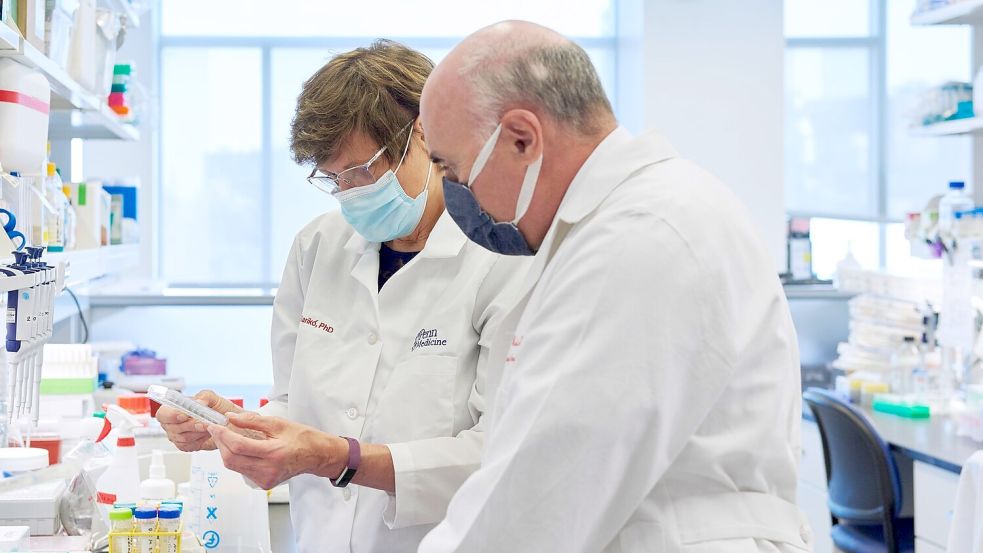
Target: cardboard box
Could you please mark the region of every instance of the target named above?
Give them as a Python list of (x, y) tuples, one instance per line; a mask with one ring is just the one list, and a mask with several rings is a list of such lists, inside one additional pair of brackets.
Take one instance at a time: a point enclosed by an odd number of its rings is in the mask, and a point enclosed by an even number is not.
[(17, 8), (16, 18), (18, 28), (27, 41), (43, 52), (45, 48), (44, 40), (45, 32), (45, 0), (16, 0)]

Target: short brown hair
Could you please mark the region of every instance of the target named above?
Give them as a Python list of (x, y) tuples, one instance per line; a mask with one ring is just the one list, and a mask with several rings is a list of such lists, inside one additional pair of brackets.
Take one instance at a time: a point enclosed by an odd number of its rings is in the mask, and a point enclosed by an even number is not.
[(368, 46), (335, 56), (304, 83), (291, 126), (291, 150), (295, 161), (300, 164), (319, 164), (335, 155), (340, 143), (353, 132), (363, 132), (380, 146), (387, 146), (383, 156), (393, 164), (402, 153), (407, 135), (402, 130), (419, 115), (420, 96), (425, 82), (433, 68), (433, 62), (422, 54), (394, 41), (378, 40)]

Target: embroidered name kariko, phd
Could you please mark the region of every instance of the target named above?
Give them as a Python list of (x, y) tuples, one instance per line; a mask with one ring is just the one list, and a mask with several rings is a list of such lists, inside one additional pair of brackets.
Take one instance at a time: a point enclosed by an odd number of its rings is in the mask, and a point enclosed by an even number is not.
[(437, 329), (423, 329), (418, 332), (411, 351), (415, 351), (419, 348), (426, 347), (443, 346), (447, 345), (447, 339), (440, 339)]
[(321, 330), (327, 333), (334, 333), (334, 328), (326, 323), (320, 321), (316, 319), (309, 317), (302, 317), (301, 322), (319, 330)]

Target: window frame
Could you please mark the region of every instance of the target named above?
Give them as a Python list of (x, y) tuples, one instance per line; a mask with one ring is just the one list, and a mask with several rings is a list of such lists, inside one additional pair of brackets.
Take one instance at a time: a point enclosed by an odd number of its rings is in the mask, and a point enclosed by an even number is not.
[[(869, 4), (869, 35), (862, 37), (785, 37), (785, 50), (800, 48), (841, 48), (866, 49), (868, 56), (868, 82), (870, 113), (868, 131), (871, 142), (870, 157), (871, 177), (867, 184), (872, 194), (875, 211), (872, 216), (862, 216), (818, 210), (786, 210), (786, 215), (791, 218), (820, 218), (877, 223), (879, 231), (878, 257), (880, 266), (885, 267), (887, 260), (887, 225), (903, 221), (887, 214), (888, 203), (887, 162), (887, 108), (888, 104), (887, 89), (887, 4), (888, 0), (867, 0)], [(792, 185), (786, 181), (786, 187)]]

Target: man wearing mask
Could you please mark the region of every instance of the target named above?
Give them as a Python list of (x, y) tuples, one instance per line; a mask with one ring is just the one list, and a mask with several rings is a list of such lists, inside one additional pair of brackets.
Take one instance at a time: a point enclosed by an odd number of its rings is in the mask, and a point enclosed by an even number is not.
[(490, 403), (488, 433), (481, 468), (464, 483), (450, 503), (446, 518), (422, 541), (419, 552), (561, 552), (567, 553), (680, 551), (750, 552), (811, 550), (809, 529), (795, 504), (801, 399), (796, 339), (782, 287), (748, 213), (727, 187), (691, 162), (681, 159), (667, 141), (654, 133), (635, 137), (618, 125), (585, 51), (551, 30), (523, 22), (504, 22), (476, 32), (456, 47), (428, 78), (421, 101), (421, 117), (430, 156), (443, 169), (446, 209), (470, 239), (500, 254), (535, 256), (520, 302), (505, 318), (490, 355), (504, 361), (497, 393)]

